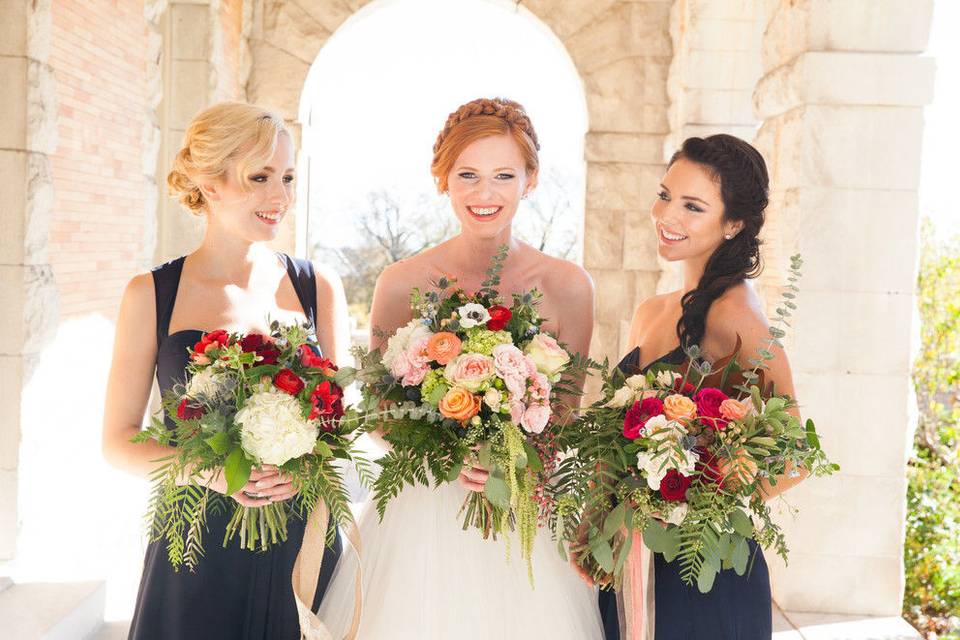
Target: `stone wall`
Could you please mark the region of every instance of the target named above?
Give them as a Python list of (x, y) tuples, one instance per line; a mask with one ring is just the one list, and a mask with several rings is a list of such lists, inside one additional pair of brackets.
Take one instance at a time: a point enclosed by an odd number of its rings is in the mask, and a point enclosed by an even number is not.
[(753, 95), (758, 116), (764, 120), (756, 142), (768, 162), (773, 188), (765, 236), (767, 269), (761, 281), (768, 301), (778, 297), (789, 255), (801, 251), (805, 261), (790, 352), (802, 412), (817, 422), (826, 449), (843, 468), (838, 476), (806, 482), (786, 496), (800, 511), (800, 518), (782, 517), (792, 552), (789, 568), (778, 561), (771, 561), (775, 599), (783, 608), (796, 611), (845, 612), (899, 615), (903, 589), (902, 551), (905, 513), (905, 464), (911, 448), (911, 339), (913, 322), (922, 107), (932, 99), (933, 63), (917, 55), (925, 48), (932, 2), (845, 0), (794, 0), (768, 3), (769, 20), (763, 40), (763, 75)]

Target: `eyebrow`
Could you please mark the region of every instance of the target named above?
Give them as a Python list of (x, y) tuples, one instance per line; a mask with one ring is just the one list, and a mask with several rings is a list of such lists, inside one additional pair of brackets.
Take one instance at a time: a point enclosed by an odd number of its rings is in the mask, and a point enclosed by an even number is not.
[[(270, 166), (264, 166), (262, 170), (269, 173), (276, 173), (276, 169), (274, 167)], [(286, 170), (289, 171), (293, 171), (296, 169), (293, 167), (291, 167)]]
[[(497, 172), (506, 170), (514, 172), (519, 171), (513, 167), (500, 167), (493, 170)], [(475, 168), (467, 166), (462, 166), (457, 169), (459, 171), (466, 170), (475, 172), (479, 172), (479, 170)]]
[[(683, 195), (681, 198), (687, 200), (697, 201), (709, 207), (710, 205), (709, 203), (699, 197)], [(670, 189), (661, 183), (660, 186), (666, 191), (670, 194)]]

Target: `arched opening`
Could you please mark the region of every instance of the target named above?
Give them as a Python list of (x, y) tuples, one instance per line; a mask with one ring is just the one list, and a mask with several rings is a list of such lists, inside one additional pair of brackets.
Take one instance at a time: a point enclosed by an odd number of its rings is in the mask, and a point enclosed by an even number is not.
[(368, 5), (348, 19), (326, 43), (310, 69), (301, 98), (302, 150), (301, 210), (306, 213), (298, 223), (299, 252), (331, 263), (343, 276), (359, 340), (364, 340), (368, 310), (376, 277), (384, 266), (453, 235), (456, 223), (445, 199), (437, 194), (429, 172), (433, 143), (448, 114), (461, 104), (476, 97), (506, 96), (523, 104), (534, 122), (541, 144), (541, 177), (536, 193), (521, 206), (515, 229), (523, 239), (551, 254), (579, 261), (582, 255), (585, 171), (583, 144), (588, 125), (583, 84), (569, 56), (555, 35), (535, 15), (511, 2), (484, 0), (450, 3), (443, 0), (403, 3), (381, 0)]

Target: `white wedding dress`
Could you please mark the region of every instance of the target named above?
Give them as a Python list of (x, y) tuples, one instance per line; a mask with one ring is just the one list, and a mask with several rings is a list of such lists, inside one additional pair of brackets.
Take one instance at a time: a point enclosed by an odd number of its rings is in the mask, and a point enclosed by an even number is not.
[[(503, 538), (484, 540), (477, 529), (462, 530), (458, 512), (468, 491), (455, 482), (436, 487), (407, 487), (389, 504), (382, 524), (373, 503), (366, 502), (359, 520), (363, 565), (363, 611), (358, 640), (603, 640), (596, 590), (585, 585), (568, 563), (561, 558), (546, 528), (538, 532), (533, 553), (534, 588), (530, 585), (525, 561), (520, 555), (518, 538), (513, 537), (509, 562)], [(355, 584), (356, 556), (345, 548), (318, 613), (337, 640), (342, 640), (353, 611)]]

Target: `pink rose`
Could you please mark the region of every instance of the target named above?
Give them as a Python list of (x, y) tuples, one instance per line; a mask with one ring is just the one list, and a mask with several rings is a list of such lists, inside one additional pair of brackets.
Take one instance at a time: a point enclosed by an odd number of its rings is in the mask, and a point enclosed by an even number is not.
[(426, 348), (430, 336), (424, 336), (412, 340), (405, 351), (399, 352), (391, 363), (390, 370), (391, 374), (400, 381), (403, 386), (409, 386), (420, 385), (430, 368)]
[(493, 378), (495, 374), (493, 358), (481, 354), (471, 353), (466, 353), (459, 356), (448, 364), (445, 370), (445, 376), (447, 380), (454, 384), (462, 387), (473, 393), (479, 392), (484, 385)]
[(544, 333), (535, 335), (525, 349), (526, 353), (533, 359), (539, 371), (552, 378), (564, 371), (570, 360), (570, 356), (557, 342), (552, 336)]
[(520, 423), (528, 432), (538, 434), (543, 431), (549, 420), (551, 413), (549, 406), (540, 404), (535, 404), (526, 408), (521, 419)]
[(715, 388), (706, 387), (699, 390), (693, 398), (696, 404), (699, 417), (712, 428), (720, 431), (726, 427), (727, 421), (722, 418), (720, 406), (723, 401), (728, 399), (728, 396), (720, 390)]
[(500, 344), (493, 348), (492, 355), (494, 367), (497, 375), (502, 378), (507, 388), (511, 393), (519, 395), (523, 393), (531, 362), (518, 348), (511, 344)]
[(525, 407), (522, 401), (515, 395), (511, 394), (508, 401), (510, 411), (511, 421), (515, 424), (520, 425), (525, 412)]

